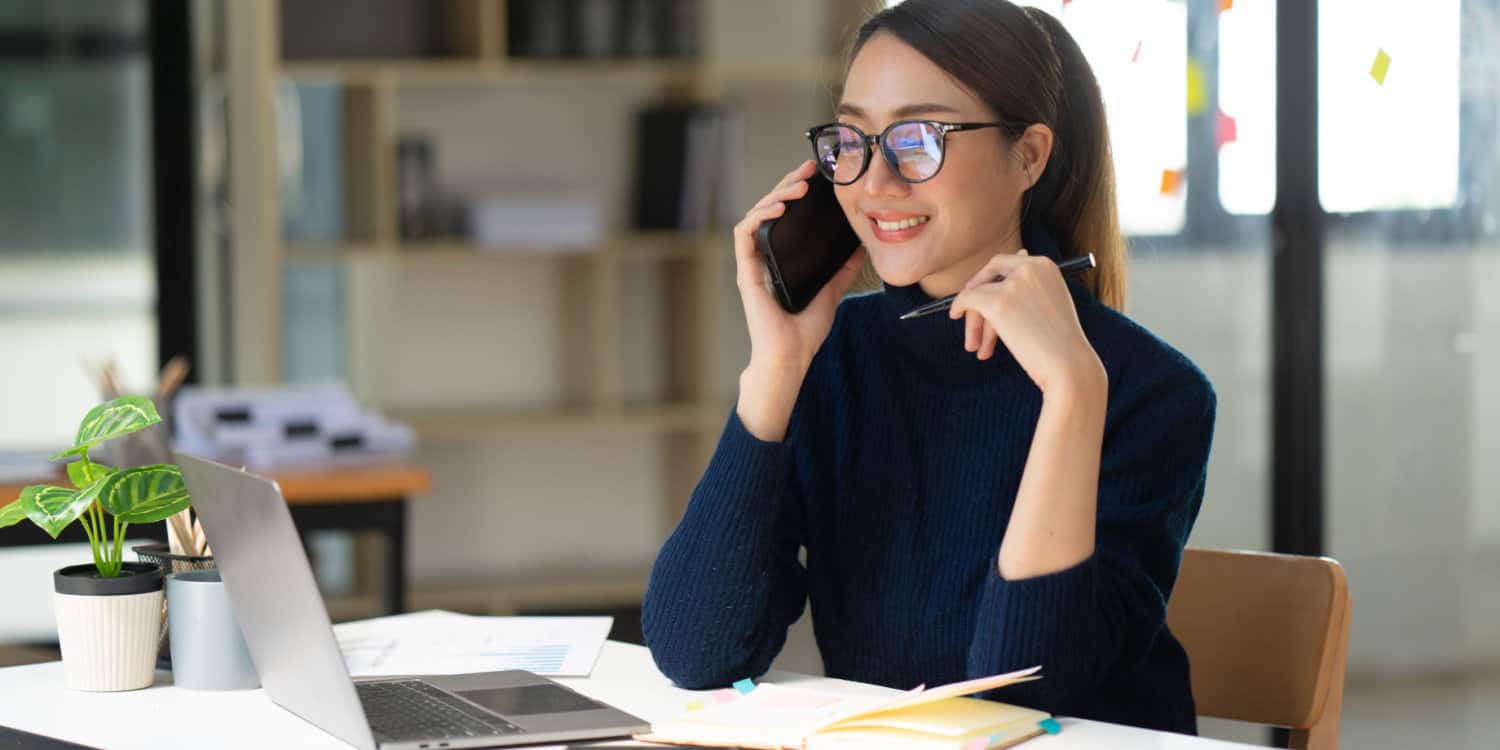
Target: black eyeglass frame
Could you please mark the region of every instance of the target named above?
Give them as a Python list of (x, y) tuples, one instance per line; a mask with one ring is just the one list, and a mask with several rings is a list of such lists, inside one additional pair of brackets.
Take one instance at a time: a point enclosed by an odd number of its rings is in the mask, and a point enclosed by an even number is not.
[[(839, 122), (830, 122), (810, 128), (804, 133), (814, 151), (814, 159), (820, 173), (836, 185), (849, 185), (858, 181), (867, 171), (872, 161), (871, 156), (872, 147), (879, 145), (881, 154), (896, 176), (909, 183), (916, 184), (930, 180), (937, 176), (946, 162), (946, 137), (948, 133), (996, 127), (1001, 128), (1014, 137), (1022, 133), (1029, 124), (1014, 120), (1005, 119), (993, 122), (968, 122), (952, 123), (918, 118), (899, 120), (891, 123), (878, 134), (869, 135), (855, 125)], [(920, 179), (911, 179), (902, 174), (900, 165), (885, 143), (885, 139), (895, 128), (913, 124), (932, 126), (938, 132), (939, 162), (931, 175)], [(828, 171), (818, 151), (817, 139), (824, 131), (835, 127), (850, 128), (860, 137), (864, 152), (861, 169), (854, 177), (844, 182), (837, 181)]]

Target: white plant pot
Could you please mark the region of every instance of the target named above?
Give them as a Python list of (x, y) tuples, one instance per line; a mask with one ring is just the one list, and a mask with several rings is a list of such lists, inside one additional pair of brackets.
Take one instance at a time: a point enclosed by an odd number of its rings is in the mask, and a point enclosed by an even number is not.
[(152, 564), (124, 563), (130, 574), (108, 579), (87, 575), (95, 567), (91, 564), (65, 567), (54, 573), (54, 604), (66, 686), (71, 689), (98, 692), (132, 690), (147, 687), (153, 683), (162, 621), (163, 594), (160, 568)]

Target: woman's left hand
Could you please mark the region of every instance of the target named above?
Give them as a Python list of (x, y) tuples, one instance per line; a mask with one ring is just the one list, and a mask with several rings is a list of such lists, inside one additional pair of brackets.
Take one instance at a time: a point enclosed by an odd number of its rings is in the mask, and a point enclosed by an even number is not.
[(1107, 379), (1102, 363), (1082, 331), (1068, 286), (1056, 264), (1046, 257), (1030, 257), (1024, 249), (1016, 253), (997, 254), (967, 282), (949, 310), (950, 318), (966, 317), (965, 348), (984, 361), (992, 356), (998, 341), (1002, 341), (1044, 395), (1051, 389), (1073, 387), (1098, 388), (1101, 396)]

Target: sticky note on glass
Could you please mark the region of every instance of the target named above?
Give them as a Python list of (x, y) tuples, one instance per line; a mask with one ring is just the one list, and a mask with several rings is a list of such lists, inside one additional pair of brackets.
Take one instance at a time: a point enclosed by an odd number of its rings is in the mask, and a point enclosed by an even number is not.
[(1164, 195), (1173, 195), (1181, 190), (1184, 180), (1184, 170), (1163, 170), (1160, 191)]
[(720, 704), (732, 701), (740, 695), (736, 691), (728, 688), (716, 690), (713, 694), (714, 701)]
[(1057, 720), (1052, 718), (1051, 718), (1040, 721), (1039, 725), (1047, 734), (1057, 734), (1061, 732), (1061, 727)]
[(686, 708), (687, 711), (694, 711), (699, 710), (705, 707), (705, 704), (701, 701), (695, 700), (687, 703)]
[(1235, 142), (1237, 139), (1237, 124), (1234, 118), (1220, 111), (1217, 113), (1216, 130), (1216, 148), (1221, 149), (1226, 144)]
[(753, 690), (755, 686), (752, 680), (747, 678), (733, 683), (733, 687), (739, 694), (748, 694)]
[(1233, 8), (1233, 0), (1220, 0), (1219, 8), (1220, 12), (1230, 10)]
[(1390, 67), (1391, 59), (1387, 52), (1379, 48), (1370, 72), (1371, 77), (1380, 85), (1383, 85)]
[(1195, 60), (1189, 59), (1187, 65), (1187, 108), (1189, 116), (1196, 116), (1203, 113), (1208, 105), (1208, 97), (1206, 77), (1201, 65)]

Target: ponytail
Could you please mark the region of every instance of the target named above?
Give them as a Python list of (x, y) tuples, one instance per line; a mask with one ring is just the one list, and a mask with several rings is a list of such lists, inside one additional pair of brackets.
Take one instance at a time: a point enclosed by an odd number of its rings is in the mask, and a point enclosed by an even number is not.
[(1054, 151), (1043, 175), (1029, 192), (1045, 226), (1056, 235), (1066, 256), (1093, 252), (1096, 268), (1084, 276), (1084, 283), (1098, 300), (1117, 310), (1124, 310), (1127, 284), (1126, 245), (1118, 223), (1114, 166), (1102, 95), (1096, 79), (1076, 41), (1056, 18), (1036, 7), (1023, 9), (1047, 37), (1056, 56), (1058, 79), (1058, 110), (1054, 125)]

